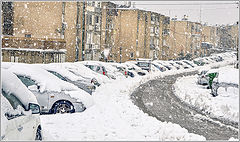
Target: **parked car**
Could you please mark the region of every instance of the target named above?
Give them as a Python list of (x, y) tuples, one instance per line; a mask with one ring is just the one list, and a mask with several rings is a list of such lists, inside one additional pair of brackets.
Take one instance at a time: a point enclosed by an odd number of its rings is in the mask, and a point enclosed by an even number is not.
[(2, 77), (2, 81), (1, 104), (1, 141), (25, 141), (42, 140), (42, 136), (40, 120), (39, 113), (40, 115), (40, 107), (34, 94), (26, 88), (22, 82), (18, 79), (16, 75), (15, 75), (9, 71), (4, 69), (1, 69)]
[(62, 80), (45, 70), (39, 67), (28, 64), (23, 64), (19, 65), (14, 65), (7, 70), (11, 71), (17, 75), (17, 76), (22, 82), (36, 97), (40, 105), (41, 109), (41, 113), (66, 113), (81, 112), (85, 110), (87, 108), (93, 105), (93, 100), (90, 94), (72, 84)]
[(226, 69), (220, 69), (213, 81), (211, 91), (212, 96), (215, 97), (219, 95), (224, 96), (234, 95), (239, 96), (239, 70), (234, 68), (230, 68)]
[(158, 62), (153, 62), (152, 65), (153, 66), (159, 70), (159, 71), (163, 72), (167, 70), (166, 67), (163, 66), (163, 65), (156, 63)]
[(196, 65), (191, 61), (187, 60), (183, 60), (181, 61), (193, 68), (197, 66), (198, 65)]
[(149, 72), (151, 71), (151, 59), (144, 59), (140, 58), (136, 60), (138, 62), (135, 64), (143, 70), (145, 70)]
[(202, 66), (206, 64), (203, 59), (198, 58), (193, 60), (194, 64), (199, 65), (197, 66)]
[(148, 72), (144, 70), (143, 70), (139, 67), (136, 65), (136, 61), (128, 61), (124, 63), (121, 63), (126, 66), (128, 70), (129, 71), (135, 75), (133, 76), (143, 76), (147, 74)]
[(83, 90), (92, 95), (92, 92), (95, 91), (96, 87), (94, 84), (99, 85), (96, 82), (98, 81), (94, 81), (94, 78), (90, 80), (88, 80), (79, 76), (77, 76), (71, 72), (62, 67), (57, 66), (53, 66), (50, 64), (43, 64), (45, 65), (41, 65), (41, 67), (51, 73), (56, 76), (60, 79), (64, 81), (66, 81), (75, 85), (79, 88)]
[(197, 83), (200, 85), (208, 85), (208, 76), (206, 75), (207, 71), (208, 70), (202, 70), (198, 75), (197, 81), (198, 79)]
[(94, 71), (87, 67), (81, 62), (76, 62), (74, 63), (61, 63), (61, 67), (63, 67), (68, 70), (74, 74), (78, 76), (82, 76), (80, 77), (90, 79), (95, 78), (97, 80), (100, 85), (104, 83), (109, 82), (110, 80), (106, 75), (100, 74)]
[(166, 61), (162, 61), (156, 60), (158, 61), (153, 61), (164, 68), (162, 69), (166, 71), (167, 70), (171, 70), (173, 67), (169, 64), (170, 63)]
[(115, 79), (117, 78), (113, 75), (115, 74), (109, 74), (105, 67), (102, 65), (101, 64), (99, 61), (82, 61), (81, 63), (85, 65), (87, 67), (93, 71), (106, 76), (111, 79)]
[(121, 64), (117, 63), (108, 63), (100, 62), (99, 64), (103, 65), (108, 72), (109, 75), (114, 76), (114, 78), (120, 78), (124, 77), (127, 78), (128, 76), (128, 71), (126, 67)]
[(207, 71), (205, 70), (204, 70), (199, 74), (198, 79), (198, 84), (203, 85), (208, 85), (207, 89), (208, 88), (211, 89), (212, 87), (212, 82), (213, 80), (216, 76), (218, 72), (218, 69), (211, 69)]
[(181, 61), (175, 61), (175, 63), (181, 66), (185, 69), (187, 69), (191, 68), (191, 66)]

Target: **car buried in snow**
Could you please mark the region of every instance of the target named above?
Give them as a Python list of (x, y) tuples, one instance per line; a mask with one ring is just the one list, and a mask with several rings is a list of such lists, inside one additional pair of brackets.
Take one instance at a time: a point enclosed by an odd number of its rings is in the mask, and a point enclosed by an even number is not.
[[(85, 79), (79, 76), (77, 76), (71, 72), (62, 67), (50, 64), (43, 64), (45, 65), (41, 65), (41, 67), (51, 73), (56, 76), (60, 79), (67, 82), (71, 83), (75, 85), (79, 88), (83, 90), (92, 95), (92, 92), (94, 92), (96, 88), (96, 86), (94, 84), (94, 78), (90, 80)], [(97, 84), (96, 82), (95, 84)]]
[(5, 141), (25, 141), (42, 140), (42, 136), (40, 118), (39, 116), (40, 112), (40, 107), (34, 94), (26, 88), (22, 82), (18, 79), (16, 75), (7, 70), (3, 69), (1, 70), (2, 74), (2, 81), (1, 104), (1, 140)]
[(40, 105), (41, 109), (41, 114), (48, 113), (68, 113), (81, 112), (85, 110), (87, 108), (92, 106), (93, 105), (93, 101), (91, 95), (83, 90), (72, 84), (62, 80), (45, 70), (39, 67), (33, 65), (27, 64), (23, 64), (19, 65), (17, 64), (7, 69), (10, 71), (17, 75), (17, 76), (22, 82), (36, 97)]
[(239, 96), (239, 70), (234, 68), (229, 68), (227, 69), (223, 69), (219, 70), (219, 71), (214, 79), (213, 78), (212, 84), (211, 93), (213, 97), (215, 97), (219, 95), (226, 97), (227, 97), (231, 95)]
[(137, 59), (136, 60), (137, 63), (135, 64), (143, 70), (145, 70), (149, 72), (151, 71), (151, 64), (152, 60), (150, 59), (139, 58)]

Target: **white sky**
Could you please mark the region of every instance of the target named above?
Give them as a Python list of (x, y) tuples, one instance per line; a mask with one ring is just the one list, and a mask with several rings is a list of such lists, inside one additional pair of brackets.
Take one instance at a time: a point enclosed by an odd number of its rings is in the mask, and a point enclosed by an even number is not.
[[(222, 24), (232, 24), (239, 20), (239, 9), (237, 8), (238, 4), (232, 4), (230, 3), (235, 3), (237, 1), (132, 1), (132, 3), (135, 2), (135, 7), (141, 9), (154, 11), (171, 17), (172, 18), (176, 16), (177, 16), (178, 19), (182, 19), (183, 15), (188, 15), (188, 19), (191, 21), (195, 21), (199, 22), (200, 20), (200, 6), (201, 8), (201, 19), (202, 23), (208, 22), (208, 25)], [(116, 3), (120, 4), (124, 4), (124, 2), (122, 1), (113, 1)], [(165, 5), (167, 4), (182, 4), (180, 5)], [(160, 4), (166, 4), (164, 5), (158, 5)], [(181, 5), (184, 4), (186, 5)]]

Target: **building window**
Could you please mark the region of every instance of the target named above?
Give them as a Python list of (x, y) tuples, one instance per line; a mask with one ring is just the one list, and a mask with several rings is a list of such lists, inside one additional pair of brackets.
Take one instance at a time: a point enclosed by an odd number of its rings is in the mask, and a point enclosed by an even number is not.
[(2, 13), (3, 19), (2, 17), (3, 23), (3, 29), (2, 34), (5, 35), (13, 35), (13, 2), (2, 2)]
[(99, 23), (99, 16), (95, 16), (95, 23)]
[(30, 38), (31, 38), (31, 34), (25, 34), (25, 37)]
[(101, 7), (101, 3), (99, 2), (98, 1), (97, 7), (100, 8)]
[(92, 25), (92, 15), (89, 15), (89, 25)]
[(145, 16), (145, 21), (147, 24), (148, 20), (147, 18), (148, 18), (146, 14)]

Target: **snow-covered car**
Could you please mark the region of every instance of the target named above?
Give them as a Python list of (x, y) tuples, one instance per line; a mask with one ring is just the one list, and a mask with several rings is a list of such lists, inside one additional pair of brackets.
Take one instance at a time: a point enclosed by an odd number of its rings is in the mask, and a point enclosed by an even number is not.
[(153, 62), (152, 65), (153, 66), (159, 70), (159, 71), (163, 72), (167, 70), (166, 67), (163, 66), (163, 65)]
[(62, 67), (58, 66), (54, 66), (50, 64), (45, 64), (40, 66), (49, 72), (56, 76), (60, 79), (66, 81), (75, 85), (79, 88), (87, 92), (92, 95), (92, 92), (95, 91), (96, 87), (93, 82), (94, 82), (92, 78), (91, 81), (83, 78), (79, 76), (77, 76), (71, 72)]
[(234, 68), (226, 68), (219, 70), (219, 71), (213, 81), (212, 86), (211, 93), (214, 97), (219, 95), (224, 96), (228, 96), (232, 95), (239, 96), (239, 70)]
[[(164, 61), (160, 60), (162, 61), (157, 61), (157, 63), (163, 66), (168, 70), (176, 69), (176, 68), (172, 63), (174, 62), (171, 61)], [(175, 64), (176, 63), (174, 63), (174, 64)]]
[(198, 74), (197, 83), (200, 85), (208, 85), (208, 78), (206, 74), (207, 72), (207, 70), (203, 70)]
[(188, 69), (192, 67), (187, 64), (181, 61), (175, 61), (175, 63), (181, 66), (185, 69)]
[(90, 79), (95, 78), (99, 84), (100, 85), (102, 84), (110, 81), (110, 79), (105, 75), (100, 74), (94, 71), (87, 67), (81, 62), (76, 62), (74, 63), (61, 63), (61, 67), (63, 67), (68, 70), (74, 74), (78, 76), (82, 76), (81, 77)]
[(188, 65), (193, 68), (197, 66), (198, 65), (195, 65), (192, 61), (186, 60), (182, 60), (182, 62), (186, 63)]
[(149, 59), (143, 59), (139, 58), (138, 60), (137, 58), (137, 63), (135, 64), (143, 70), (145, 70), (149, 72), (151, 71), (151, 60)]
[(206, 64), (204, 60), (200, 58), (197, 58), (193, 60), (194, 64), (199, 65), (197, 66), (202, 66)]
[(87, 67), (93, 71), (102, 75), (106, 76), (111, 79), (116, 79), (116, 77), (112, 74), (108, 73), (108, 72), (104, 66), (98, 61), (82, 61), (81, 63), (85, 65)]
[(136, 61), (128, 61), (124, 63), (121, 64), (123, 64), (128, 67), (127, 68), (130, 72), (131, 70), (134, 75), (135, 76), (143, 76), (147, 74), (148, 72), (146, 70), (142, 70), (141, 68), (136, 65)]
[(201, 85), (208, 85), (208, 87), (206, 87), (211, 89), (212, 87), (212, 83), (214, 78), (216, 77), (219, 70), (217, 69), (211, 69), (209, 70), (205, 70), (201, 71), (201, 72), (198, 77), (198, 81), (197, 83)]
[(16, 75), (4, 69), (1, 69), (2, 75), (2, 81), (1, 104), (1, 140), (5, 140), (16, 141), (16, 140), (25, 141), (32, 140), (30, 141), (37, 140), (42, 140), (42, 136), (40, 120), (39, 113), (40, 115), (40, 107), (34, 94), (26, 88), (22, 82), (18, 79)]
[(108, 73), (108, 76), (113, 79), (121, 78), (126, 77), (128, 77), (128, 75), (126, 67), (125, 67), (122, 65), (118, 63), (111, 63), (101, 62), (97, 62), (101, 65), (104, 66)]
[(17, 76), (23, 83), (36, 97), (38, 101), (41, 108), (41, 113), (66, 113), (81, 112), (85, 110), (87, 108), (93, 105), (93, 100), (90, 94), (70, 83), (62, 80), (45, 70), (39, 67), (31, 65), (32, 64), (19, 64), (21, 65), (16, 64), (7, 70), (11, 71), (17, 75)]

